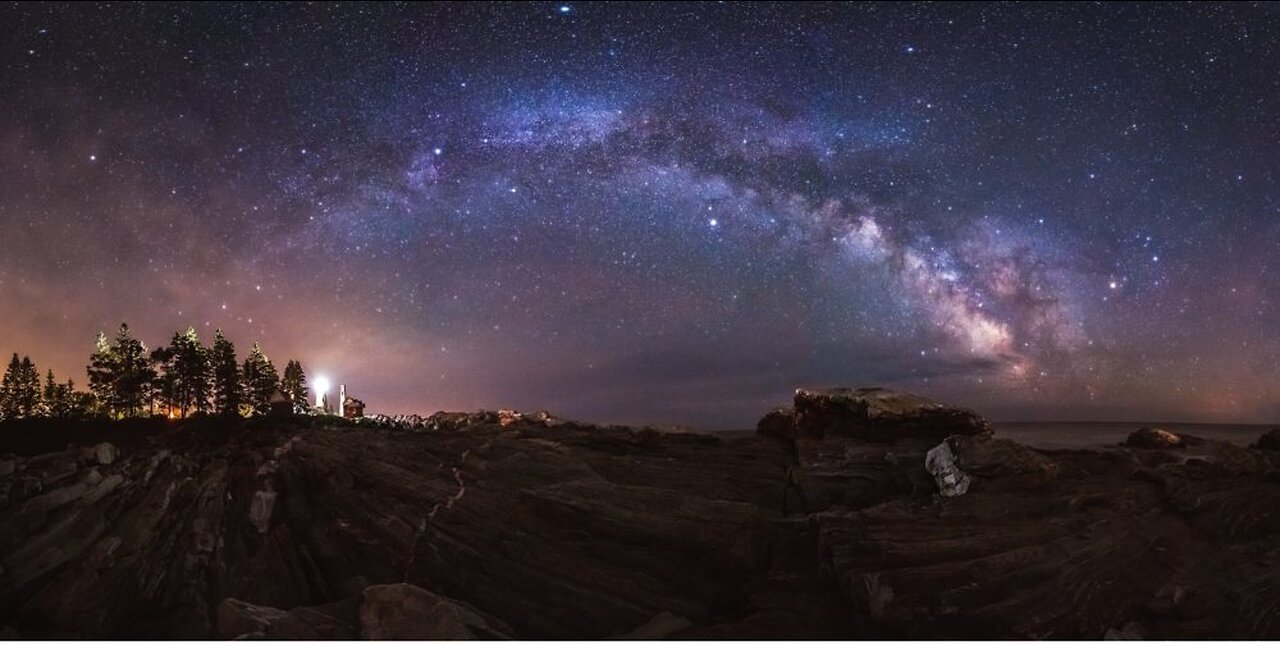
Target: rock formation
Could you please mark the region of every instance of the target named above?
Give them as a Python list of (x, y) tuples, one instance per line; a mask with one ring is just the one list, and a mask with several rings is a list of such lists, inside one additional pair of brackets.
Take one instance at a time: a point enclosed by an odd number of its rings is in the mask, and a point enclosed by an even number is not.
[(1130, 434), (1125, 442), (1125, 446), (1148, 449), (1170, 449), (1185, 448), (1187, 442), (1182, 436), (1163, 429), (1148, 427), (1143, 427)]
[(1274, 451), (1280, 451), (1280, 427), (1269, 431), (1260, 437), (1254, 447), (1255, 448)]
[(819, 390), (799, 389), (795, 392), (793, 409), (777, 409), (769, 413), (761, 423), (760, 431), (778, 437), (788, 438), (799, 437), (819, 439), (829, 437), (847, 437), (876, 442), (892, 441), (906, 437), (942, 438), (951, 435), (990, 434), (991, 426), (974, 412), (947, 406), (912, 394), (878, 388), (832, 388)]
[[(905, 394), (876, 389), (798, 390), (793, 408), (769, 412), (754, 436), (739, 438), (595, 426), (510, 411), (349, 420), (300, 417), (233, 424), (209, 419), (113, 436), (108, 428), (80, 447), (41, 453), (18, 450), (58, 439), (1, 444), (0, 507), (0, 632), (26, 638), (650, 638), (829, 639), (840, 638), (1280, 638), (1280, 452), (1214, 444), (1208, 458), (1182, 461), (1170, 452), (1122, 447), (1096, 451), (1037, 451), (997, 437), (978, 415)], [(950, 469), (970, 483), (955, 496), (941, 496), (934, 476)]]

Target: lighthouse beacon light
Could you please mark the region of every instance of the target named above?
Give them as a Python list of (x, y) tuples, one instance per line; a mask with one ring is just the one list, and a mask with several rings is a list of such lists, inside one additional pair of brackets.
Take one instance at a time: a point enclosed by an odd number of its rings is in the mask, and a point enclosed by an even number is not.
[(330, 382), (328, 378), (320, 374), (314, 381), (314, 385), (316, 397), (316, 406), (318, 407), (322, 406), (325, 397), (330, 387)]

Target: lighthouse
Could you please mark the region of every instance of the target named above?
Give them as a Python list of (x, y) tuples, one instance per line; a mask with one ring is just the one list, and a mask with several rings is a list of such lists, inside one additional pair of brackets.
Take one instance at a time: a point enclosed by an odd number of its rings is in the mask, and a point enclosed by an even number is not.
[(316, 407), (325, 412), (331, 412), (331, 408), (328, 399), (328, 392), (330, 384), (329, 379), (323, 375), (318, 375), (314, 383), (314, 387), (316, 395)]

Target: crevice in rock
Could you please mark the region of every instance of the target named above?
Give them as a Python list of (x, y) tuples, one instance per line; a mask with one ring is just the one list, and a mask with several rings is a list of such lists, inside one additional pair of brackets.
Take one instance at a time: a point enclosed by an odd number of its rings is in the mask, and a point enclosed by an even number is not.
[(461, 468), (465, 463), (470, 454), (470, 449), (466, 449), (461, 454), (457, 466), (452, 468), (452, 475), (458, 486), (457, 490), (446, 500), (435, 504), (427, 515), (419, 522), (415, 536), (410, 549), (409, 557), (402, 575), (402, 582), (409, 582), (409, 578), (416, 559), (419, 543), (437, 514), (442, 509), (448, 510), (466, 494), (466, 485), (462, 475)]

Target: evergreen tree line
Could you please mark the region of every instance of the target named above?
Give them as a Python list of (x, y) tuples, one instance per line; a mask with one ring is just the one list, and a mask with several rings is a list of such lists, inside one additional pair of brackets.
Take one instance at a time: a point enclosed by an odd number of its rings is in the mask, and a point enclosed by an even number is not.
[(52, 370), (48, 371), (43, 385), (36, 367), (29, 357), (23, 357), (21, 362), (15, 352), (11, 359), (0, 382), (0, 419), (49, 416), (58, 417), (76, 417), (89, 415), (93, 407), (90, 394), (75, 391), (74, 383), (70, 380), (65, 383), (56, 383)]
[(204, 346), (194, 328), (175, 333), (168, 345), (151, 350), (132, 335), (127, 324), (123, 323), (113, 339), (100, 332), (87, 368), (89, 392), (76, 391), (74, 382), (57, 383), (50, 369), (42, 387), (36, 367), (27, 356), (20, 360), (15, 352), (0, 383), (0, 420), (33, 417), (88, 417), (103, 414), (114, 418), (157, 414), (182, 418), (194, 413), (249, 416), (269, 413), (272, 396), (278, 388), (293, 402), (294, 412), (307, 412), (309, 392), (301, 363), (290, 359), (282, 376), (256, 342), (242, 364), (238, 360), (234, 344), (217, 329), (211, 346)]

